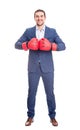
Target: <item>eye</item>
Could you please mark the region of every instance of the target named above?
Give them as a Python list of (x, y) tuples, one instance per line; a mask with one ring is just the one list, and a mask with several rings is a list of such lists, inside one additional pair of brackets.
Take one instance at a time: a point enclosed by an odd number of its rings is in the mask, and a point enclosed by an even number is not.
[(41, 15), (41, 19), (43, 16), (44, 15)]
[(35, 15), (35, 18), (39, 18), (39, 16), (37, 15)]

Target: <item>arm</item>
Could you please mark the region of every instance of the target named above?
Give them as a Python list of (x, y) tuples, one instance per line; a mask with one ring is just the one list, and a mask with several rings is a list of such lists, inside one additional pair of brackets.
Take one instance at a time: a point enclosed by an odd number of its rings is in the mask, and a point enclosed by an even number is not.
[(18, 40), (15, 44), (15, 48), (17, 49), (21, 49), (19, 50), (23, 49), (22, 44), (22, 43), (26, 42), (26, 45), (28, 40), (27, 35), (27, 29), (23, 34)]
[[(61, 51), (66, 49), (64, 42), (63, 42), (57, 33), (55, 29), (54, 36), (55, 36), (54, 39), (54, 43), (58, 44), (57, 45), (57, 51)], [(52, 42), (52, 44), (53, 44), (53, 43)]]

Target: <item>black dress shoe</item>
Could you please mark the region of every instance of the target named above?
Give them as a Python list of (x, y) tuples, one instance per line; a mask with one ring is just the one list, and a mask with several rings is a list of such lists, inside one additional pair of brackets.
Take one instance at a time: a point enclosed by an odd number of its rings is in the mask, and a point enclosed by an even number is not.
[(58, 126), (58, 123), (54, 117), (52, 120), (51, 118), (51, 122), (53, 126)]
[(26, 122), (25, 121), (25, 126), (30, 126), (33, 121), (33, 118), (28, 118)]

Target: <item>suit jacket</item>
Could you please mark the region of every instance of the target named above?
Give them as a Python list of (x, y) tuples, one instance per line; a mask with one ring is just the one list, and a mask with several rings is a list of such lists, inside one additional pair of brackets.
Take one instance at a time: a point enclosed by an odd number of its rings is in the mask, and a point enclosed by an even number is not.
[[(36, 50), (38, 51), (29, 50), (29, 54), (28, 65), (28, 71), (31, 72), (37, 72), (38, 70), (39, 60), (40, 62), (42, 72), (46, 73), (48, 72), (52, 72), (54, 69), (54, 65), (52, 55), (52, 51), (44, 51)], [(51, 43), (51, 45), (54, 41), (58, 46), (57, 51), (60, 51), (65, 50), (65, 45), (63, 41), (61, 39), (57, 33), (55, 29), (51, 28), (50, 28), (46, 26), (45, 29), (45, 33), (44, 37), (48, 39)], [(35, 37), (36, 39), (36, 26), (34, 26), (34, 27), (26, 29), (22, 36), (21, 36), (15, 44), (15, 48), (18, 49), (22, 49), (22, 43), (26, 41), (30, 41), (31, 39)]]

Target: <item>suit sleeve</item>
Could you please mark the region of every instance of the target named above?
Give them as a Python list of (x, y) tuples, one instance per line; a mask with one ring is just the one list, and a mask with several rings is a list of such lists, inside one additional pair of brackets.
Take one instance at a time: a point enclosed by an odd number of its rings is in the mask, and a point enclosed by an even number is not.
[(27, 34), (27, 29), (23, 34), (18, 40), (15, 44), (15, 48), (18, 49), (22, 50), (20, 49), (22, 49), (22, 44), (23, 42), (27, 42), (28, 41)]
[(64, 43), (57, 33), (55, 29), (55, 34), (54, 41), (57, 45), (57, 51), (61, 51), (66, 49), (65, 43)]

